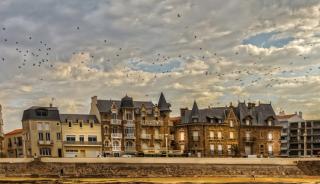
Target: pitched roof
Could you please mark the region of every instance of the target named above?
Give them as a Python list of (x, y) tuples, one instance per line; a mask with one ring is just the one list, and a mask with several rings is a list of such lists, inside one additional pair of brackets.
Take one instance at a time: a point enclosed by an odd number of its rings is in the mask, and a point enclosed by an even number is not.
[[(99, 112), (111, 112), (111, 107), (114, 102), (118, 109), (119, 108), (121, 107), (121, 101), (119, 100), (97, 100), (97, 105)], [(140, 108), (142, 107), (142, 103), (147, 109), (153, 108), (154, 104), (150, 101), (133, 101), (133, 104), (134, 108)]]
[[(47, 120), (60, 121), (59, 112), (58, 108), (54, 107), (45, 107), (37, 106), (33, 106), (26, 110), (24, 110), (23, 114), (22, 121), (29, 120)], [(43, 111), (46, 115), (42, 114)], [(40, 115), (41, 114), (43, 115)]]
[(163, 93), (161, 91), (160, 97), (158, 102), (158, 106), (160, 111), (171, 111), (170, 109), (171, 105), (169, 102), (168, 104), (165, 98)]
[[(198, 122), (208, 122), (208, 119), (215, 119), (220, 120), (223, 122), (229, 112), (229, 108), (227, 107), (215, 107), (213, 108), (199, 109), (198, 111), (199, 115), (198, 118), (199, 118)], [(185, 112), (185, 116), (182, 116), (181, 119), (181, 123), (191, 123), (192, 121), (192, 110), (186, 110)]]
[(199, 117), (200, 115), (198, 106), (195, 100), (191, 111), (191, 116), (194, 117)]
[(248, 106), (244, 103), (239, 102), (237, 107), (236, 110), (237, 116), (239, 119), (241, 123), (245, 123), (242, 120), (248, 117), (251, 118), (252, 125), (265, 125), (268, 118), (272, 118), (276, 120), (276, 115), (271, 104), (260, 104), (256, 106), (252, 103), (248, 105)]
[(98, 123), (98, 121), (95, 115), (81, 114), (60, 114), (60, 121), (62, 122), (66, 122), (66, 120), (73, 120), (71, 121), (84, 120), (82, 121), (87, 122), (89, 120), (94, 120), (95, 123)]
[(14, 130), (9, 132), (4, 135), (6, 136), (13, 135), (22, 133), (23, 131), (23, 129), (16, 129)]

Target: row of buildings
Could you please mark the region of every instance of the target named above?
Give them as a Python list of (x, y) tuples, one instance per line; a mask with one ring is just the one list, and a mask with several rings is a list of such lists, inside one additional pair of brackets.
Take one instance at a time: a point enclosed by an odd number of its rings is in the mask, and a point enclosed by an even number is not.
[[(141, 156), (187, 156), (210, 157), (234, 157), (254, 155), (263, 157), (278, 156), (282, 154), (286, 156), (294, 155), (299, 156), (304, 147), (301, 142), (301, 131), (293, 128), (290, 123), (286, 122), (291, 129), (287, 128), (287, 133), (294, 134), (290, 131), (297, 130), (298, 144), (296, 152), (291, 152), (291, 144), (287, 144), (288, 148), (287, 152), (284, 151), (284, 132), (285, 117), (290, 117), (283, 114), (276, 116), (271, 104), (238, 103), (237, 106), (211, 107), (199, 109), (195, 100), (191, 109), (181, 108), (179, 117), (171, 117), (170, 103), (167, 102), (162, 92), (157, 105), (150, 101), (136, 101), (127, 95), (120, 100), (102, 100), (94, 96), (91, 100), (91, 106), (89, 114), (62, 114), (55, 106), (44, 107), (34, 106), (24, 111), (22, 119), (22, 129), (17, 129), (2, 136), (3, 150), (6, 157), (87, 157), (132, 155)], [(303, 137), (311, 143), (307, 148), (307, 154), (316, 154), (317, 144), (312, 143), (317, 135), (316, 128)], [(287, 141), (293, 144), (294, 139), (290, 137)], [(305, 125), (301, 123), (297, 127), (301, 129)], [(311, 127), (316, 123), (312, 122)]]

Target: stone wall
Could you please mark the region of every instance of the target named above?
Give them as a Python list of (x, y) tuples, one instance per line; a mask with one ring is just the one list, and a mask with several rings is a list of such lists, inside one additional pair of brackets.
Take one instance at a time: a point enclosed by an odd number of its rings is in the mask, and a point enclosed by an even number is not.
[[(130, 158), (120, 158), (104, 159), (72, 159), (66, 160), (47, 158), (41, 161), (37, 158), (35, 161), (25, 160), (18, 162), (0, 162), (0, 176), (15, 177), (57, 177), (62, 174), (65, 177), (106, 177), (110, 178), (123, 177), (180, 177), (187, 176), (191, 177), (204, 176), (247, 176), (251, 177), (253, 175), (257, 176), (288, 177), (295, 177), (309, 175), (320, 175), (320, 160), (305, 160), (295, 161), (292, 159), (285, 160), (274, 159), (229, 159), (230, 163), (222, 163), (217, 160), (201, 159), (175, 159), (176, 163), (171, 158)], [(248, 164), (243, 164), (245, 160)]]

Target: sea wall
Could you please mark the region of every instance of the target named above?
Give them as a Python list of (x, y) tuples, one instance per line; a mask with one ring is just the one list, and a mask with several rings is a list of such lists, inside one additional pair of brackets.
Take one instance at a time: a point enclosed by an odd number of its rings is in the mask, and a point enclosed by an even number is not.
[[(254, 176), (295, 177), (309, 175), (320, 175), (317, 169), (320, 168), (320, 160), (299, 160), (282, 160), (282, 162), (278, 160), (250, 159), (229, 159), (229, 163), (225, 162), (221, 163), (221, 159), (214, 160), (198, 159), (179, 159), (157, 158), (117, 158), (103, 159), (95, 158), (93, 159), (47, 159), (17, 162), (8, 162), (0, 161), (0, 175), (4, 177), (57, 177), (61, 176), (68, 177), (106, 177), (110, 178), (123, 177), (180, 177), (187, 176), (191, 177), (204, 176)], [(305, 162), (311, 165), (316, 165), (311, 171), (303, 168)]]

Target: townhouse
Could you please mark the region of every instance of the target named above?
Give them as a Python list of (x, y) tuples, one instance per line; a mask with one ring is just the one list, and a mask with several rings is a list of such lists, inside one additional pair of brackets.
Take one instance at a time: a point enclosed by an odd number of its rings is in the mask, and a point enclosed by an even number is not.
[(10, 158), (20, 158), (24, 157), (24, 146), (23, 133), (23, 129), (16, 129), (12, 131), (5, 134), (4, 139), (3, 146), (3, 150), (5, 154), (4, 156)]

